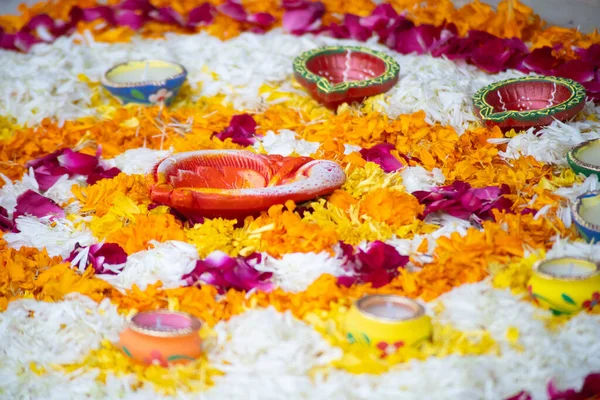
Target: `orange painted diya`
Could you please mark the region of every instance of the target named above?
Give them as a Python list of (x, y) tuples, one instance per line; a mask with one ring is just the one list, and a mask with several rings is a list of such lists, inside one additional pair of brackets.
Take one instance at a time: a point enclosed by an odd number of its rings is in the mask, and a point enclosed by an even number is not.
[(283, 204), (287, 201), (302, 202), (330, 193), (342, 186), (346, 179), (344, 171), (338, 164), (325, 160), (317, 160), (307, 157), (285, 157), (277, 155), (263, 155), (241, 150), (208, 150), (176, 154), (162, 161), (155, 167), (155, 182), (151, 190), (152, 201), (172, 207), (187, 217), (230, 218), (239, 218), (258, 213), (276, 204)]
[(120, 335), (119, 347), (129, 357), (141, 363), (148, 364), (158, 364), (166, 368), (169, 364), (184, 363), (192, 361), (201, 355), (201, 339), (198, 333), (202, 323), (194, 317), (186, 313), (162, 310), (142, 312), (132, 317), (127, 328)]

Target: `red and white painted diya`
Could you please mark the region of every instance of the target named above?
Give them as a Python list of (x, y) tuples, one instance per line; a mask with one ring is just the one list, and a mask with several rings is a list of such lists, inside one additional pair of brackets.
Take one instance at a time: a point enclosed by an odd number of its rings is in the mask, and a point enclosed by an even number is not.
[(277, 155), (263, 155), (241, 150), (207, 150), (176, 154), (160, 162), (155, 169), (155, 183), (151, 190), (152, 201), (172, 207), (187, 217), (207, 217), (240, 218), (267, 210), (270, 206), (284, 203), (288, 200), (299, 202), (306, 201), (332, 192), (345, 182), (345, 173), (339, 165), (333, 162), (324, 160), (314, 160), (308, 157), (285, 157)]
[(537, 76), (529, 76), (496, 82), (479, 90), (473, 98), (474, 106), (484, 123), (488, 126), (499, 126), (504, 132), (514, 128), (516, 131), (525, 130), (532, 127), (540, 127), (548, 125), (554, 120), (565, 121), (575, 116), (584, 107), (586, 94), (585, 88), (579, 83), (569, 79), (557, 77)]
[(316, 49), (303, 53), (293, 61), (294, 74), (297, 81), (309, 91), (313, 98), (329, 108), (335, 109), (343, 103), (361, 102), (367, 97), (376, 95), (389, 91), (398, 81), (400, 68), (397, 62), (391, 57), (384, 53), (366, 48), (355, 46), (331, 46)]

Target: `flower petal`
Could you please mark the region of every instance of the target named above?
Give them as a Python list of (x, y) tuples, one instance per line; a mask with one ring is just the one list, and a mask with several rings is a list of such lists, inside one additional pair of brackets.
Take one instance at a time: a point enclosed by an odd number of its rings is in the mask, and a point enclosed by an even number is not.
[(40, 218), (48, 216), (63, 217), (65, 216), (64, 210), (51, 200), (31, 190), (29, 190), (21, 194), (17, 199), (17, 203), (13, 218), (14, 219), (22, 215), (31, 215)]

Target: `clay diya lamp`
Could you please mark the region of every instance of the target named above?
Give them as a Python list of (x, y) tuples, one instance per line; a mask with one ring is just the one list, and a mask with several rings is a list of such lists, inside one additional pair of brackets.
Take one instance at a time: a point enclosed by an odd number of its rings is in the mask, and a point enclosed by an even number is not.
[(586, 175), (584, 176), (597, 175), (600, 179), (600, 139), (594, 139), (581, 143), (568, 152), (567, 156), (567, 160), (574, 173)]
[(128, 326), (120, 335), (119, 346), (126, 355), (140, 363), (151, 364), (157, 363), (165, 367), (174, 363), (185, 363), (193, 360), (201, 355), (201, 339), (198, 333), (202, 323), (190, 314), (165, 310), (157, 310), (155, 311), (142, 312), (133, 316), (129, 322)]
[(263, 155), (241, 150), (208, 150), (176, 154), (163, 160), (156, 166), (154, 175), (155, 183), (151, 190), (152, 201), (172, 207), (187, 217), (230, 218), (241, 218), (268, 210), (272, 205), (283, 204), (290, 199), (298, 203), (331, 193), (345, 183), (345, 173), (339, 165), (333, 162), (324, 160), (316, 160), (306, 157), (285, 157), (277, 155)]
[(350, 343), (358, 343), (369, 346), (375, 346), (384, 352), (394, 351), (403, 346), (415, 346), (431, 338), (432, 334), (432, 324), (430, 319), (425, 313), (424, 307), (409, 298), (393, 295), (367, 295), (356, 301), (351, 307), (346, 315), (345, 326), (346, 337)]
[(179, 91), (187, 76), (187, 71), (183, 66), (170, 62), (158, 60), (144, 60), (140, 61), (132, 61), (116, 65), (107, 71), (102, 78), (102, 84), (109, 92), (124, 104), (131, 103), (150, 105), (163, 104), (169, 106)]
[(319, 48), (303, 53), (295, 59), (293, 65), (295, 78), (302, 86), (306, 88), (314, 99), (331, 109), (335, 109), (343, 103), (361, 102), (364, 98), (377, 95), (389, 91), (398, 81), (400, 68), (397, 62), (391, 57), (384, 53), (362, 47), (352, 46), (332, 46)]
[(541, 260), (534, 265), (533, 275), (528, 283), (528, 289), (531, 296), (537, 304), (550, 309), (555, 315), (575, 313), (582, 309), (592, 310), (600, 301), (600, 265), (590, 260), (573, 257), (564, 257)]
[(514, 129), (518, 131), (525, 130), (532, 127), (537, 128), (549, 125), (555, 119), (562, 121), (572, 118), (585, 106), (586, 89), (579, 83), (569, 79), (557, 77), (535, 76), (529, 76), (496, 82), (479, 90), (473, 97), (474, 106), (484, 123), (489, 127), (498, 126), (504, 131)]
[(584, 194), (578, 197), (572, 208), (572, 217), (578, 232), (582, 238), (589, 242), (596, 243), (600, 243), (600, 191), (592, 191)]

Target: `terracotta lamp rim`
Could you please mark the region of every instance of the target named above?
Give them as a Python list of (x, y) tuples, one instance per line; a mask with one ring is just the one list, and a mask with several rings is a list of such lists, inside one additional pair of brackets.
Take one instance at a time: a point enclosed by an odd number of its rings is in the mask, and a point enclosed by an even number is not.
[[(477, 91), (473, 97), (473, 104), (478, 109), (481, 119), (485, 122), (491, 122), (500, 123), (509, 120), (530, 122), (566, 111), (582, 105), (585, 101), (586, 95), (586, 90), (581, 84), (573, 80), (566, 78), (550, 76), (525, 76), (527, 77), (514, 78), (496, 82), (482, 88)], [(496, 111), (494, 106), (487, 101), (488, 94), (498, 91), (505, 86), (517, 83), (529, 83), (537, 82), (551, 83), (565, 87), (569, 90), (570, 94), (569, 98), (562, 102), (546, 108), (520, 111), (516, 110)]]

